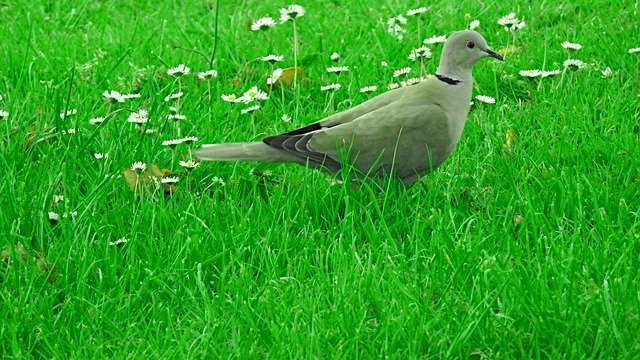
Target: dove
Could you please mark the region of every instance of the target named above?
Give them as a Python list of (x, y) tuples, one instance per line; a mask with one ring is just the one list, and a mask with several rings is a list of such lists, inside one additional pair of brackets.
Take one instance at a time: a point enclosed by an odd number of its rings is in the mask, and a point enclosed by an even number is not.
[(262, 141), (202, 145), (194, 154), (202, 160), (223, 161), (244, 161), (297, 163), (341, 177), (343, 166), (349, 166), (350, 178), (373, 178), (394, 177), (407, 187), (412, 186), (420, 177), (441, 165), (453, 151), (461, 136), (470, 108), (473, 81), (471, 71), (474, 64), (482, 58), (491, 57), (502, 61), (504, 57), (489, 48), (484, 38), (477, 31), (465, 30), (454, 33), (445, 41), (436, 74), (417, 84), (403, 87), (383, 93), (349, 109), (329, 116), (310, 125), (277, 135), (265, 137)]

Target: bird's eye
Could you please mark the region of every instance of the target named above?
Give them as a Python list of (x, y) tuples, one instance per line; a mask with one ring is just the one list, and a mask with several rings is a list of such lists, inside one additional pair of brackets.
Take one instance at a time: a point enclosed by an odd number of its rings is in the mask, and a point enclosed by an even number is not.
[(473, 49), (476, 45), (473, 41), (469, 41), (466, 43), (466, 47), (470, 49)]

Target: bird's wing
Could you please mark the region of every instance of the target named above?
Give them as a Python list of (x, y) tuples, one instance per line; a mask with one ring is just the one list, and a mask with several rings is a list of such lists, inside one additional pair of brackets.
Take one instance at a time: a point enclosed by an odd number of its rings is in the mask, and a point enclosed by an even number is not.
[(401, 98), (349, 121), (328, 127), (323, 126), (321, 122), (287, 133), (267, 138), (263, 140), (267, 144), (308, 159), (314, 165), (323, 165), (334, 172), (340, 169), (341, 160), (348, 158), (359, 169), (364, 172), (384, 170), (389, 172), (394, 162), (402, 166), (394, 171), (400, 175), (409, 174), (419, 164), (429, 165), (427, 146), (433, 142), (445, 144), (448, 140), (447, 117), (442, 107), (432, 103), (421, 103), (415, 98)]

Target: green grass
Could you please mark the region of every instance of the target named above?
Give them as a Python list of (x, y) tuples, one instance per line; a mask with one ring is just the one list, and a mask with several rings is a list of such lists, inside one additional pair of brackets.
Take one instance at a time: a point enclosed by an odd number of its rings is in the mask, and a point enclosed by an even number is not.
[[(324, 175), (292, 164), (259, 169), (273, 172), (267, 178), (250, 175), (253, 163), (204, 163), (187, 175), (177, 162), (189, 153), (184, 144), (172, 151), (161, 145), (162, 140), (189, 135), (199, 136), (200, 143), (251, 140), (306, 124), (372, 97), (357, 90), (364, 85), (377, 85), (384, 92), (394, 69), (412, 65), (406, 55), (420, 44), (415, 19), (408, 19), (406, 41), (398, 42), (386, 33), (385, 19), (424, 4), (397, 1), (349, 2), (302, 2), (308, 13), (298, 21), (301, 58), (317, 56), (304, 66), (304, 79), (297, 93), (275, 91), (259, 112), (241, 116), (241, 106), (220, 101), (220, 94), (239, 93), (264, 82), (271, 68), (256, 59), (269, 53), (285, 55), (284, 66), (292, 66), (291, 27), (287, 23), (261, 34), (248, 31), (252, 20), (268, 15), (275, 17), (286, 2), (220, 2), (218, 45), (213, 67), (219, 71), (208, 100), (206, 84), (185, 76), (180, 111), (188, 117), (177, 125), (164, 120), (169, 111), (163, 97), (177, 90), (177, 83), (165, 71), (183, 62), (195, 72), (208, 70), (215, 37), (215, 1), (107, 1), (39, 2), (0, 0), (0, 108), (11, 115), (1, 122), (0, 246), (4, 251), (0, 265), (0, 351), (3, 358), (399, 358), (577, 358), (638, 359), (640, 326), (640, 106), (637, 56), (626, 51), (639, 45), (638, 2), (559, 2), (508, 7), (500, 3), (430, 1), (421, 38), (465, 28), (471, 18), (482, 21), (479, 30), (496, 50), (514, 41), (495, 21), (512, 10), (528, 23), (518, 34), (518, 50), (503, 63), (487, 60), (475, 65), (475, 93), (496, 97), (497, 105), (475, 104), (460, 143), (448, 162), (411, 188), (335, 185)], [(157, 164), (181, 177), (172, 196), (133, 193), (120, 175), (135, 161)], [(517, 74), (521, 69), (560, 69), (567, 53), (559, 44), (566, 39), (585, 46), (572, 56), (591, 64), (588, 68), (539, 81), (531, 102), (528, 82)], [(110, 111), (100, 93), (111, 89), (142, 95), (110, 109), (119, 111), (97, 128), (87, 121)], [(318, 88), (337, 80), (325, 71), (334, 50), (342, 56), (339, 64), (350, 66), (332, 100)], [(143, 135), (126, 121), (129, 112), (146, 108), (156, 135)], [(70, 215), (51, 225), (48, 211)], [(609, 65), (615, 73), (604, 79), (599, 70)], [(91, 152), (107, 152), (110, 158), (96, 161)], [(77, 114), (61, 120), (60, 112), (77, 108)], [(120, 247), (108, 244), (123, 237), (129, 241)], [(434, 72), (437, 60), (427, 61), (427, 72)], [(509, 128), (514, 136), (511, 147), (505, 147)], [(280, 120), (284, 113), (294, 117), (290, 124)], [(61, 131), (76, 128), (74, 136)], [(65, 198), (54, 204), (54, 194)]]

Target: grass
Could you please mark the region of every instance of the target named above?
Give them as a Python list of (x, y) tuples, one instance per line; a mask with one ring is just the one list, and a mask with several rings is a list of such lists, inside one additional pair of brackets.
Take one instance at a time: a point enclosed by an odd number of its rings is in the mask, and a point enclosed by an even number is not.
[[(298, 90), (275, 91), (258, 112), (241, 116), (241, 106), (221, 102), (220, 94), (237, 93), (264, 82), (271, 68), (256, 59), (271, 52), (285, 55), (284, 66), (292, 66), (292, 30), (288, 23), (262, 33), (249, 32), (250, 21), (268, 15), (275, 17), (286, 2), (220, 2), (218, 45), (213, 66), (219, 73), (208, 101), (208, 86), (191, 76), (183, 77), (180, 110), (188, 119), (176, 124), (164, 120), (169, 111), (163, 99), (179, 86), (165, 71), (183, 62), (195, 72), (208, 70), (214, 39), (215, 2), (100, 1), (37, 3), (20, 0), (0, 2), (0, 57), (0, 108), (10, 113), (1, 123), (0, 242), (0, 352), (4, 358), (565, 358), (635, 359), (640, 349), (640, 233), (639, 86), (637, 57), (626, 50), (638, 46), (638, 3), (594, 1), (520, 5), (510, 8), (498, 3), (432, 1), (421, 30), (423, 38), (464, 28), (472, 18), (482, 21), (479, 30), (496, 50), (514, 41), (495, 21), (512, 10), (528, 24), (517, 32), (517, 50), (502, 63), (486, 60), (475, 66), (475, 93), (496, 97), (497, 105), (474, 104), (460, 144), (447, 162), (409, 190), (331, 184), (324, 175), (295, 165), (258, 168), (271, 176), (252, 176), (252, 163), (205, 163), (187, 174), (177, 163), (189, 154), (186, 144), (171, 150), (161, 145), (162, 140), (189, 135), (199, 136), (200, 143), (251, 140), (306, 124), (372, 97), (357, 90), (364, 85), (377, 85), (384, 92), (394, 69), (418, 65), (406, 59), (411, 49), (420, 45), (415, 18), (409, 19), (405, 40), (400, 42), (386, 34), (386, 19), (409, 10), (401, 1), (301, 3), (308, 12), (299, 20), (300, 62), (307, 58)], [(137, 160), (169, 169), (181, 178), (171, 196), (133, 193), (120, 174)], [(559, 69), (568, 53), (559, 44), (566, 40), (582, 43), (583, 49), (571, 55), (590, 64), (589, 68), (538, 81), (532, 102), (529, 82), (517, 74), (520, 69)], [(129, 112), (147, 108), (155, 135), (144, 135), (125, 120)], [(140, 93), (142, 98), (110, 107), (100, 96), (104, 90)], [(337, 77), (325, 71), (335, 50), (351, 71)], [(318, 89), (337, 80), (343, 85), (332, 97)], [(110, 109), (118, 112), (96, 128), (87, 119), (106, 115)], [(599, 70), (609, 65), (615, 72), (604, 79)], [(52, 225), (47, 212), (56, 211), (62, 218)], [(76, 108), (78, 114), (62, 119), (58, 114)], [(437, 60), (426, 61), (426, 72), (434, 72)], [(91, 152), (109, 153), (107, 160), (96, 160)], [(121, 237), (129, 240), (121, 246), (109, 245)], [(293, 117), (290, 123), (280, 120), (284, 113)]]

